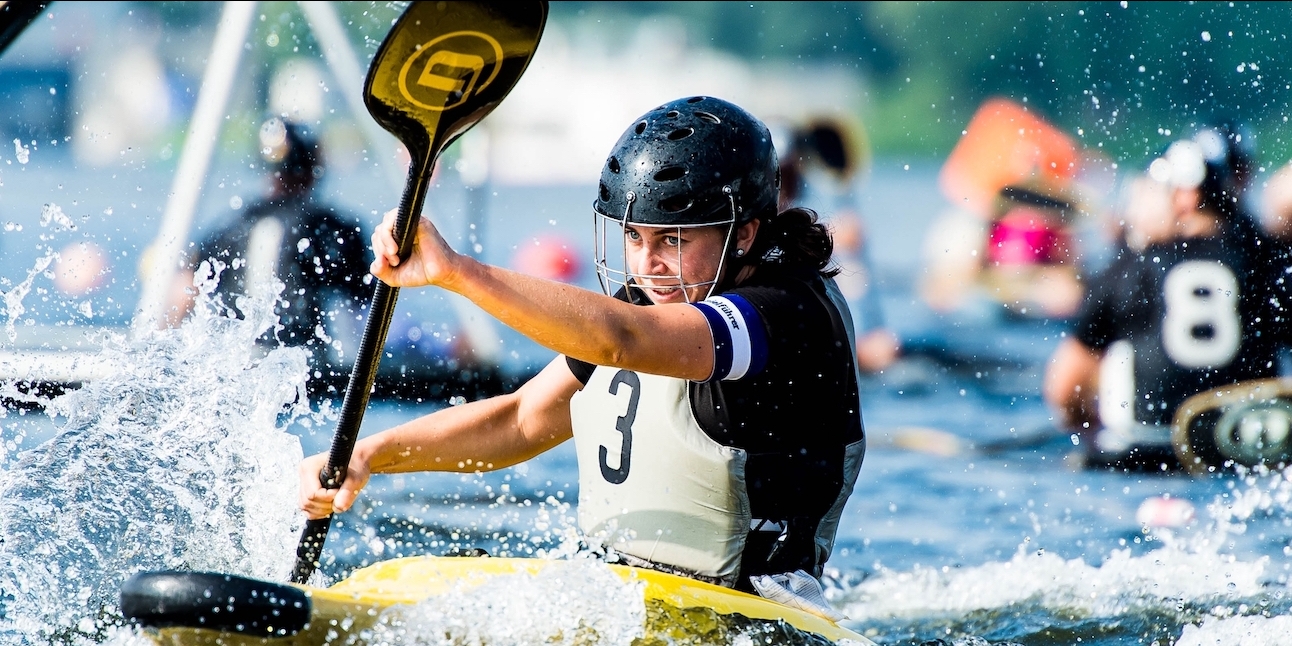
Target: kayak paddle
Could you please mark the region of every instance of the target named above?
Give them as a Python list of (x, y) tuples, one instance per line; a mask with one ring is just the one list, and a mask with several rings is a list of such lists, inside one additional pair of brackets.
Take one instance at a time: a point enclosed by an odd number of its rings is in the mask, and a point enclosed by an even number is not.
[[(365, 104), (372, 117), (406, 146), (412, 160), (393, 229), (401, 260), (410, 255), (435, 160), (446, 147), (493, 110), (517, 83), (535, 52), (546, 21), (548, 3), (544, 0), (503, 3), (471, 1), (413, 2), (392, 27), (370, 65), (364, 89)], [(322, 486), (335, 489), (343, 482), (373, 386), (399, 290), (377, 280), (364, 331), (348, 383), (327, 464), (319, 476)], [(332, 520), (328, 518), (308, 521), (300, 540), (291, 581), (304, 584), (315, 570)]]
[(0, 54), (37, 18), (42, 14), (50, 3), (27, 0), (12, 0), (5, 2), (0, 2)]

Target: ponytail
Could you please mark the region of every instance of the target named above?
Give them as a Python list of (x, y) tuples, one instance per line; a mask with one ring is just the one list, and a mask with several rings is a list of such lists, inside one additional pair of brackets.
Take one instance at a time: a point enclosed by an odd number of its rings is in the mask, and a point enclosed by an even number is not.
[(762, 219), (755, 241), (747, 257), (751, 263), (778, 263), (811, 268), (825, 277), (832, 277), (840, 273), (840, 267), (832, 264), (833, 242), (828, 228), (820, 222), (817, 213), (810, 209), (794, 207)]

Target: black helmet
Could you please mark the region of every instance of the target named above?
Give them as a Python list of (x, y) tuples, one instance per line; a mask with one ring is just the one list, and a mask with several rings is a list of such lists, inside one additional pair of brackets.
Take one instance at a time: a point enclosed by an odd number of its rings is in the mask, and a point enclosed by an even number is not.
[(651, 226), (697, 226), (746, 221), (776, 209), (779, 184), (776, 155), (769, 129), (759, 120), (730, 102), (710, 97), (697, 96), (669, 102), (645, 114), (619, 138), (604, 167), (594, 210), (606, 218)]
[(263, 122), (259, 135), (262, 158), (269, 164), (272, 171), (281, 173), (286, 178), (301, 180), (316, 179), (322, 176), (323, 168), (320, 157), (318, 140), (306, 126), (275, 117)]
[(1241, 135), (1225, 128), (1202, 128), (1191, 138), (1178, 140), (1170, 144), (1162, 155), (1149, 164), (1148, 173), (1151, 178), (1175, 187), (1196, 189), (1200, 192), (1202, 205), (1217, 210), (1223, 217), (1232, 218), (1238, 211), (1238, 203), (1246, 186), (1251, 163), (1249, 150), (1241, 144)]
[(857, 166), (852, 147), (841, 124), (825, 120), (818, 120), (802, 129), (798, 134), (797, 148), (805, 158), (810, 158), (840, 177), (848, 177), (852, 175)]
[(1247, 188), (1255, 158), (1255, 152), (1253, 138), (1243, 127), (1225, 123), (1204, 127), (1197, 132), (1192, 139), (1202, 147), (1215, 181), (1234, 195), (1241, 194)]

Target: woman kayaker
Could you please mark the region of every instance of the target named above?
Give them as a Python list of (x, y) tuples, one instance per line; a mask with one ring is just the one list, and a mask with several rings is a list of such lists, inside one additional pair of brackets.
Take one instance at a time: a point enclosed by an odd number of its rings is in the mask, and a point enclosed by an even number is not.
[(778, 210), (777, 157), (766, 125), (736, 105), (711, 97), (689, 97), (660, 106), (633, 122), (605, 162), (595, 203), (596, 265), (607, 296), (483, 264), (450, 248), (429, 219), (420, 219), (413, 255), (400, 263), (392, 234), (393, 210), (374, 234), (373, 274), (394, 287), (437, 286), (466, 296), (499, 320), (561, 355), (515, 392), (441, 410), (358, 441), (340, 490), (321, 489), (318, 476), (328, 456), (316, 454), (301, 463), (301, 506), (312, 519), (348, 509), (372, 473), (491, 470), (515, 465), (573, 438), (579, 465), (578, 523), (589, 540), (601, 540), (621, 563), (669, 571), (770, 596), (821, 575), (865, 451), (851, 318), (833, 278), (830, 234), (809, 209)]

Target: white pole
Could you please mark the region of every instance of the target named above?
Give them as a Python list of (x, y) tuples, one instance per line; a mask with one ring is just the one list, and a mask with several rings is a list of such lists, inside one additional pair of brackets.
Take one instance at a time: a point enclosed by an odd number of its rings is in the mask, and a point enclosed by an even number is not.
[[(300, 0), (299, 4), (321, 46), (323, 53), (350, 111), (362, 130), (371, 152), (378, 160), (383, 172), (397, 193), (403, 189), (402, 181), (407, 171), (396, 162), (395, 147), (396, 140), (369, 116), (363, 101), (363, 80), (367, 76), (360, 66), (357, 55), (331, 2), (319, 0)], [(496, 360), (501, 348), (499, 336), (489, 315), (465, 298), (453, 293), (447, 293), (446, 297), (478, 359), (487, 362)]]
[(224, 6), (177, 168), (158, 234), (148, 251), (149, 260), (146, 264), (141, 297), (133, 325), (136, 334), (157, 328), (164, 319), (164, 309), (188, 236), (196, 207), (218, 139), (239, 62), (252, 22), (256, 3), (251, 1), (227, 1)]
[(405, 169), (401, 168), (396, 158), (396, 139), (369, 117), (362, 95), (362, 84), (367, 75), (361, 66), (356, 53), (348, 40), (345, 30), (331, 2), (318, 0), (298, 2), (312, 30), (320, 44), (326, 61), (329, 66), (350, 111), (362, 130), (372, 155), (378, 160), (384, 175), (396, 191), (402, 190)]

